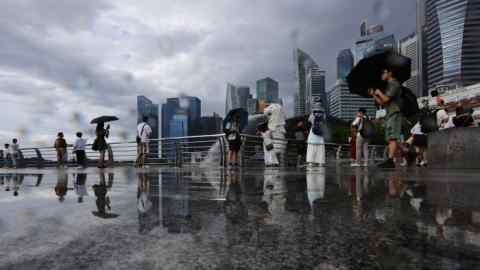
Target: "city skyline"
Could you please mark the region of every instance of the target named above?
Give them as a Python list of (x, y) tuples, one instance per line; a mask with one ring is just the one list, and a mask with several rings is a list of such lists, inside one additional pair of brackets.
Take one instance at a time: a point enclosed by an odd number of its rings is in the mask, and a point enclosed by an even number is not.
[[(248, 5), (223, 1), (215, 2), (215, 9), (208, 3), (182, 3), (168, 4), (156, 1), (146, 1), (133, 5), (127, 2), (104, 0), (96, 1), (88, 0), (81, 4), (54, 3), (58, 8), (44, 8), (36, 1), (10, 1), (0, 3), (2, 18), (8, 22), (1, 27), (2, 39), (0, 43), (0, 84), (2, 105), (10, 114), (1, 118), (0, 139), (7, 140), (13, 137), (22, 138), (23, 145), (40, 144), (50, 145), (52, 138), (61, 129), (71, 141), (76, 130), (83, 130), (87, 135), (92, 128), (87, 122), (96, 116), (106, 114), (116, 115), (121, 119), (113, 125), (112, 139), (131, 138), (134, 134), (131, 128), (136, 121), (134, 114), (134, 98), (143, 95), (160, 102), (171, 96), (194, 95), (205, 101), (203, 108), (206, 114), (223, 111), (225, 98), (225, 82), (253, 82), (259, 78), (270, 76), (279, 82), (279, 90), (289, 114), (293, 115), (293, 100), (294, 78), (291, 63), (291, 49), (301, 47), (310, 53), (327, 72), (327, 86), (335, 79), (335, 58), (338, 48), (347, 48), (358, 35), (358, 24), (364, 17), (374, 24), (383, 24), (388, 31), (402, 36), (416, 28), (413, 21), (404, 18), (416, 10), (414, 1), (403, 3), (371, 0), (360, 4), (354, 1), (343, 2), (333, 1), (290, 3), (267, 2)], [(354, 14), (347, 20), (337, 20), (347, 14)]]

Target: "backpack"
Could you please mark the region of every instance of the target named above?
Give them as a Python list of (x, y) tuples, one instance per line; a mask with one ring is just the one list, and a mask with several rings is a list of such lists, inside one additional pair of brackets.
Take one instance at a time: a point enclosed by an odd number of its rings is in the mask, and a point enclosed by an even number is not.
[(437, 112), (440, 110), (430, 110), (432, 111), (425, 110), (427, 111), (422, 111), (420, 118), (421, 131), (426, 134), (429, 133), (434, 132), (439, 130), (439, 127), (437, 121)]
[(319, 116), (315, 116), (314, 119), (312, 129), (313, 134), (317, 135), (318, 136), (323, 136), (323, 117)]
[(375, 135), (376, 129), (375, 131), (375, 127), (371, 120), (367, 118), (364, 118), (362, 121), (362, 127), (360, 131), (360, 135), (364, 138), (371, 138)]
[(401, 100), (397, 103), (399, 106), (401, 112), (405, 118), (411, 122), (416, 122), (416, 120), (417, 116), (420, 111), (416, 96), (409, 88), (403, 87), (402, 88), (402, 89), (400, 97)]

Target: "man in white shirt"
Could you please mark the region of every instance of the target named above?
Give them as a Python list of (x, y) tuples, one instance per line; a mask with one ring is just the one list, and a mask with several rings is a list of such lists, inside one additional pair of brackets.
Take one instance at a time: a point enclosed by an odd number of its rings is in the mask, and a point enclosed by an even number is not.
[(368, 138), (364, 138), (361, 133), (362, 131), (364, 122), (366, 118), (366, 109), (362, 108), (361, 107), (357, 113), (357, 116), (352, 124), (353, 127), (356, 128), (357, 132), (356, 139), (356, 161), (350, 165), (353, 167), (357, 167), (361, 166), (360, 162), (361, 160), (362, 154), (363, 152), (364, 161), (363, 165), (366, 166), (368, 165), (369, 152), (368, 151)]
[(148, 123), (148, 117), (144, 116), (141, 123), (137, 125), (137, 166), (142, 167), (144, 166), (146, 156), (149, 152), (149, 144), (148, 144), (150, 137), (152, 133), (152, 130)]
[(439, 130), (442, 130), (447, 128), (447, 124), (449, 123), (450, 118), (446, 109), (445, 110), (445, 105), (443, 100), (440, 100), (440, 104), (439, 105), (440, 109), (436, 112), (437, 123)]
[(77, 160), (78, 165), (84, 168), (86, 167), (86, 151), (85, 153), (86, 140), (82, 138), (82, 134), (81, 132), (77, 132), (76, 134), (77, 138), (74, 145), (73, 151), (75, 152)]

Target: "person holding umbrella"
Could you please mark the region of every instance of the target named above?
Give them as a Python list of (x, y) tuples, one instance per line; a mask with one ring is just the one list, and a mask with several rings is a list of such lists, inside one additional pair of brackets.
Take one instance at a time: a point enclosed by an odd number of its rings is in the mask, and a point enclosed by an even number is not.
[(394, 157), (397, 151), (401, 133), (403, 119), (414, 116), (418, 113), (418, 104), (415, 96), (408, 88), (402, 88), (401, 84), (408, 80), (411, 76), (411, 59), (391, 51), (384, 51), (363, 59), (355, 66), (347, 77), (350, 92), (365, 97), (373, 97), (378, 104), (383, 106), (386, 110), (385, 125), (385, 137), (388, 147), (388, 159), (378, 166), (382, 168), (395, 168)]
[(228, 159), (227, 159), (229, 166), (239, 166), (239, 161), (238, 152), (240, 151), (242, 143), (241, 136), (241, 132), (248, 122), (248, 112), (243, 109), (239, 108), (230, 111), (227, 115), (223, 123), (224, 129), (228, 143), (229, 147)]
[(102, 116), (92, 120), (90, 123), (93, 124), (98, 124), (95, 131), (96, 137), (94, 141), (92, 146), (92, 150), (99, 151), (98, 168), (105, 168), (105, 153), (109, 147), (105, 139), (109, 137), (110, 124), (105, 129), (105, 122), (114, 121), (118, 120), (118, 118), (114, 116)]
[(396, 78), (394, 68), (385, 68), (382, 75), (382, 80), (386, 82), (387, 86), (384, 93), (379, 89), (374, 89), (372, 88), (368, 90), (370, 95), (374, 98), (376, 102), (384, 107), (386, 111), (385, 122), (385, 137), (388, 147), (388, 159), (379, 165), (380, 168), (395, 168), (394, 158), (398, 148), (398, 143), (401, 139), (402, 124), (403, 118), (399, 103), (402, 102), (401, 98), (402, 88), (400, 83)]

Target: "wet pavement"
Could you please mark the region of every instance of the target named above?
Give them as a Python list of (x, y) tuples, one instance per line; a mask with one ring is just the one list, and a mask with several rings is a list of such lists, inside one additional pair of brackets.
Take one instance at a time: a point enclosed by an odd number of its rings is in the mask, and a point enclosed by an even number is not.
[(35, 170), (0, 171), (0, 269), (467, 269), (480, 269), (480, 171), (447, 171), (420, 169), (386, 171), (337, 165), (311, 170), (250, 168), (241, 170), (152, 168), (143, 170), (124, 168), (100, 170), (55, 169)]

